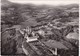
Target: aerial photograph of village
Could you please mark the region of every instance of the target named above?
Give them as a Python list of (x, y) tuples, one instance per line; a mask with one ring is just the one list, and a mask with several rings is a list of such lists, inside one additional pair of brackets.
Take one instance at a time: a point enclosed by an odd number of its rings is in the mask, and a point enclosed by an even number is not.
[(1, 36), (1, 40), (0, 42), (1, 46), (0, 50), (1, 48), (1, 55), (4, 56), (79, 56), (79, 5), (78, 0), (64, 0), (66, 1), (60, 0), (37, 0), (39, 1), (35, 0), (31, 1), (33, 0), (1, 0), (1, 32), (0, 30)]

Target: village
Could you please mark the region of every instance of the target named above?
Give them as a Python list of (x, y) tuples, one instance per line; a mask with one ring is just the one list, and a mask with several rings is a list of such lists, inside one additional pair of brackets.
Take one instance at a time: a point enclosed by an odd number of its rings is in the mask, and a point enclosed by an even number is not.
[[(65, 55), (64, 53), (66, 53), (66, 54), (66, 56), (69, 55), (74, 55), (70, 53), (71, 54), (68, 54), (65, 52), (69, 51), (70, 49), (70, 51), (77, 47), (78, 49), (78, 37), (79, 39), (78, 34), (78, 27), (76, 26), (71, 26), (73, 25), (62, 27), (61, 28), (53, 25), (54, 24), (48, 23), (48, 24), (36, 26), (34, 27), (30, 27), (28, 26), (24, 28), (19, 25), (11, 27), (11, 29), (15, 29), (16, 33), (16, 34), (20, 34), (23, 36), (21, 37), (20, 38), (22, 38), (23, 40), (18, 43), (18, 49), (20, 47), (22, 50), (22, 52), (26, 54), (26, 55), (30, 55), (39, 56), (37, 55), (41, 56), (40, 55), (46, 56), (45, 55), (51, 56), (55, 55), (53, 56), (61, 56), (61, 53), (58, 51), (63, 50), (64, 50), (64, 51), (63, 55)], [(72, 43), (72, 40), (75, 40), (75, 42), (73, 41)], [(17, 51), (21, 51), (20, 49)], [(17, 36), (18, 39), (19, 37)], [(40, 49), (41, 47), (41, 51)], [(62, 31), (64, 32), (61, 32)]]
[[(1, 27), (0, 31), (1, 35), (1, 49), (0, 47), (1, 51), (1, 55), (16, 56), (78, 56), (79, 54), (79, 5), (74, 3), (64, 5), (64, 4), (56, 6), (55, 5), (50, 5), (46, 4), (44, 5), (40, 4), (42, 5), (32, 4), (34, 3), (29, 4), (25, 3), (27, 4), (21, 4), (12, 2), (12, 0), (11, 1), (7, 0), (2, 0), (1, 3), (1, 25), (0, 25)], [(54, 0), (53, 3), (54, 4)], [(45, 1), (44, 3), (46, 3)]]

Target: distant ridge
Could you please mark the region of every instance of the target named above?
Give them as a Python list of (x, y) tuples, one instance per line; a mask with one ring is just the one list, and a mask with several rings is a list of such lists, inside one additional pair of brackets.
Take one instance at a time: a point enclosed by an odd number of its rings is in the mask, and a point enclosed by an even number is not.
[(9, 6), (9, 5), (13, 3), (7, 0), (1, 0), (1, 6)]

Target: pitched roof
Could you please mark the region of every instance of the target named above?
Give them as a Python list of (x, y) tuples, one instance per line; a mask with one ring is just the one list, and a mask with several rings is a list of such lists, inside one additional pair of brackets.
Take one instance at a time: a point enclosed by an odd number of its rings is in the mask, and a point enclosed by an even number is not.
[(66, 37), (69, 39), (77, 39), (78, 41), (79, 37), (79, 34), (75, 32), (71, 33), (69, 33)]

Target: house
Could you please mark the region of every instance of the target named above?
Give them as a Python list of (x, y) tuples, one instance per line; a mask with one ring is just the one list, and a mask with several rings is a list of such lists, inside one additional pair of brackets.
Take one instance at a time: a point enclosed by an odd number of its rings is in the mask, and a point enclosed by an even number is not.
[(71, 39), (75, 39), (79, 40), (79, 34), (76, 32), (73, 32), (69, 33), (66, 37), (66, 38)]
[(53, 23), (52, 25), (49, 21), (48, 26), (53, 26)]
[(38, 33), (43, 36), (45, 35), (45, 32), (43, 30), (39, 30)]

